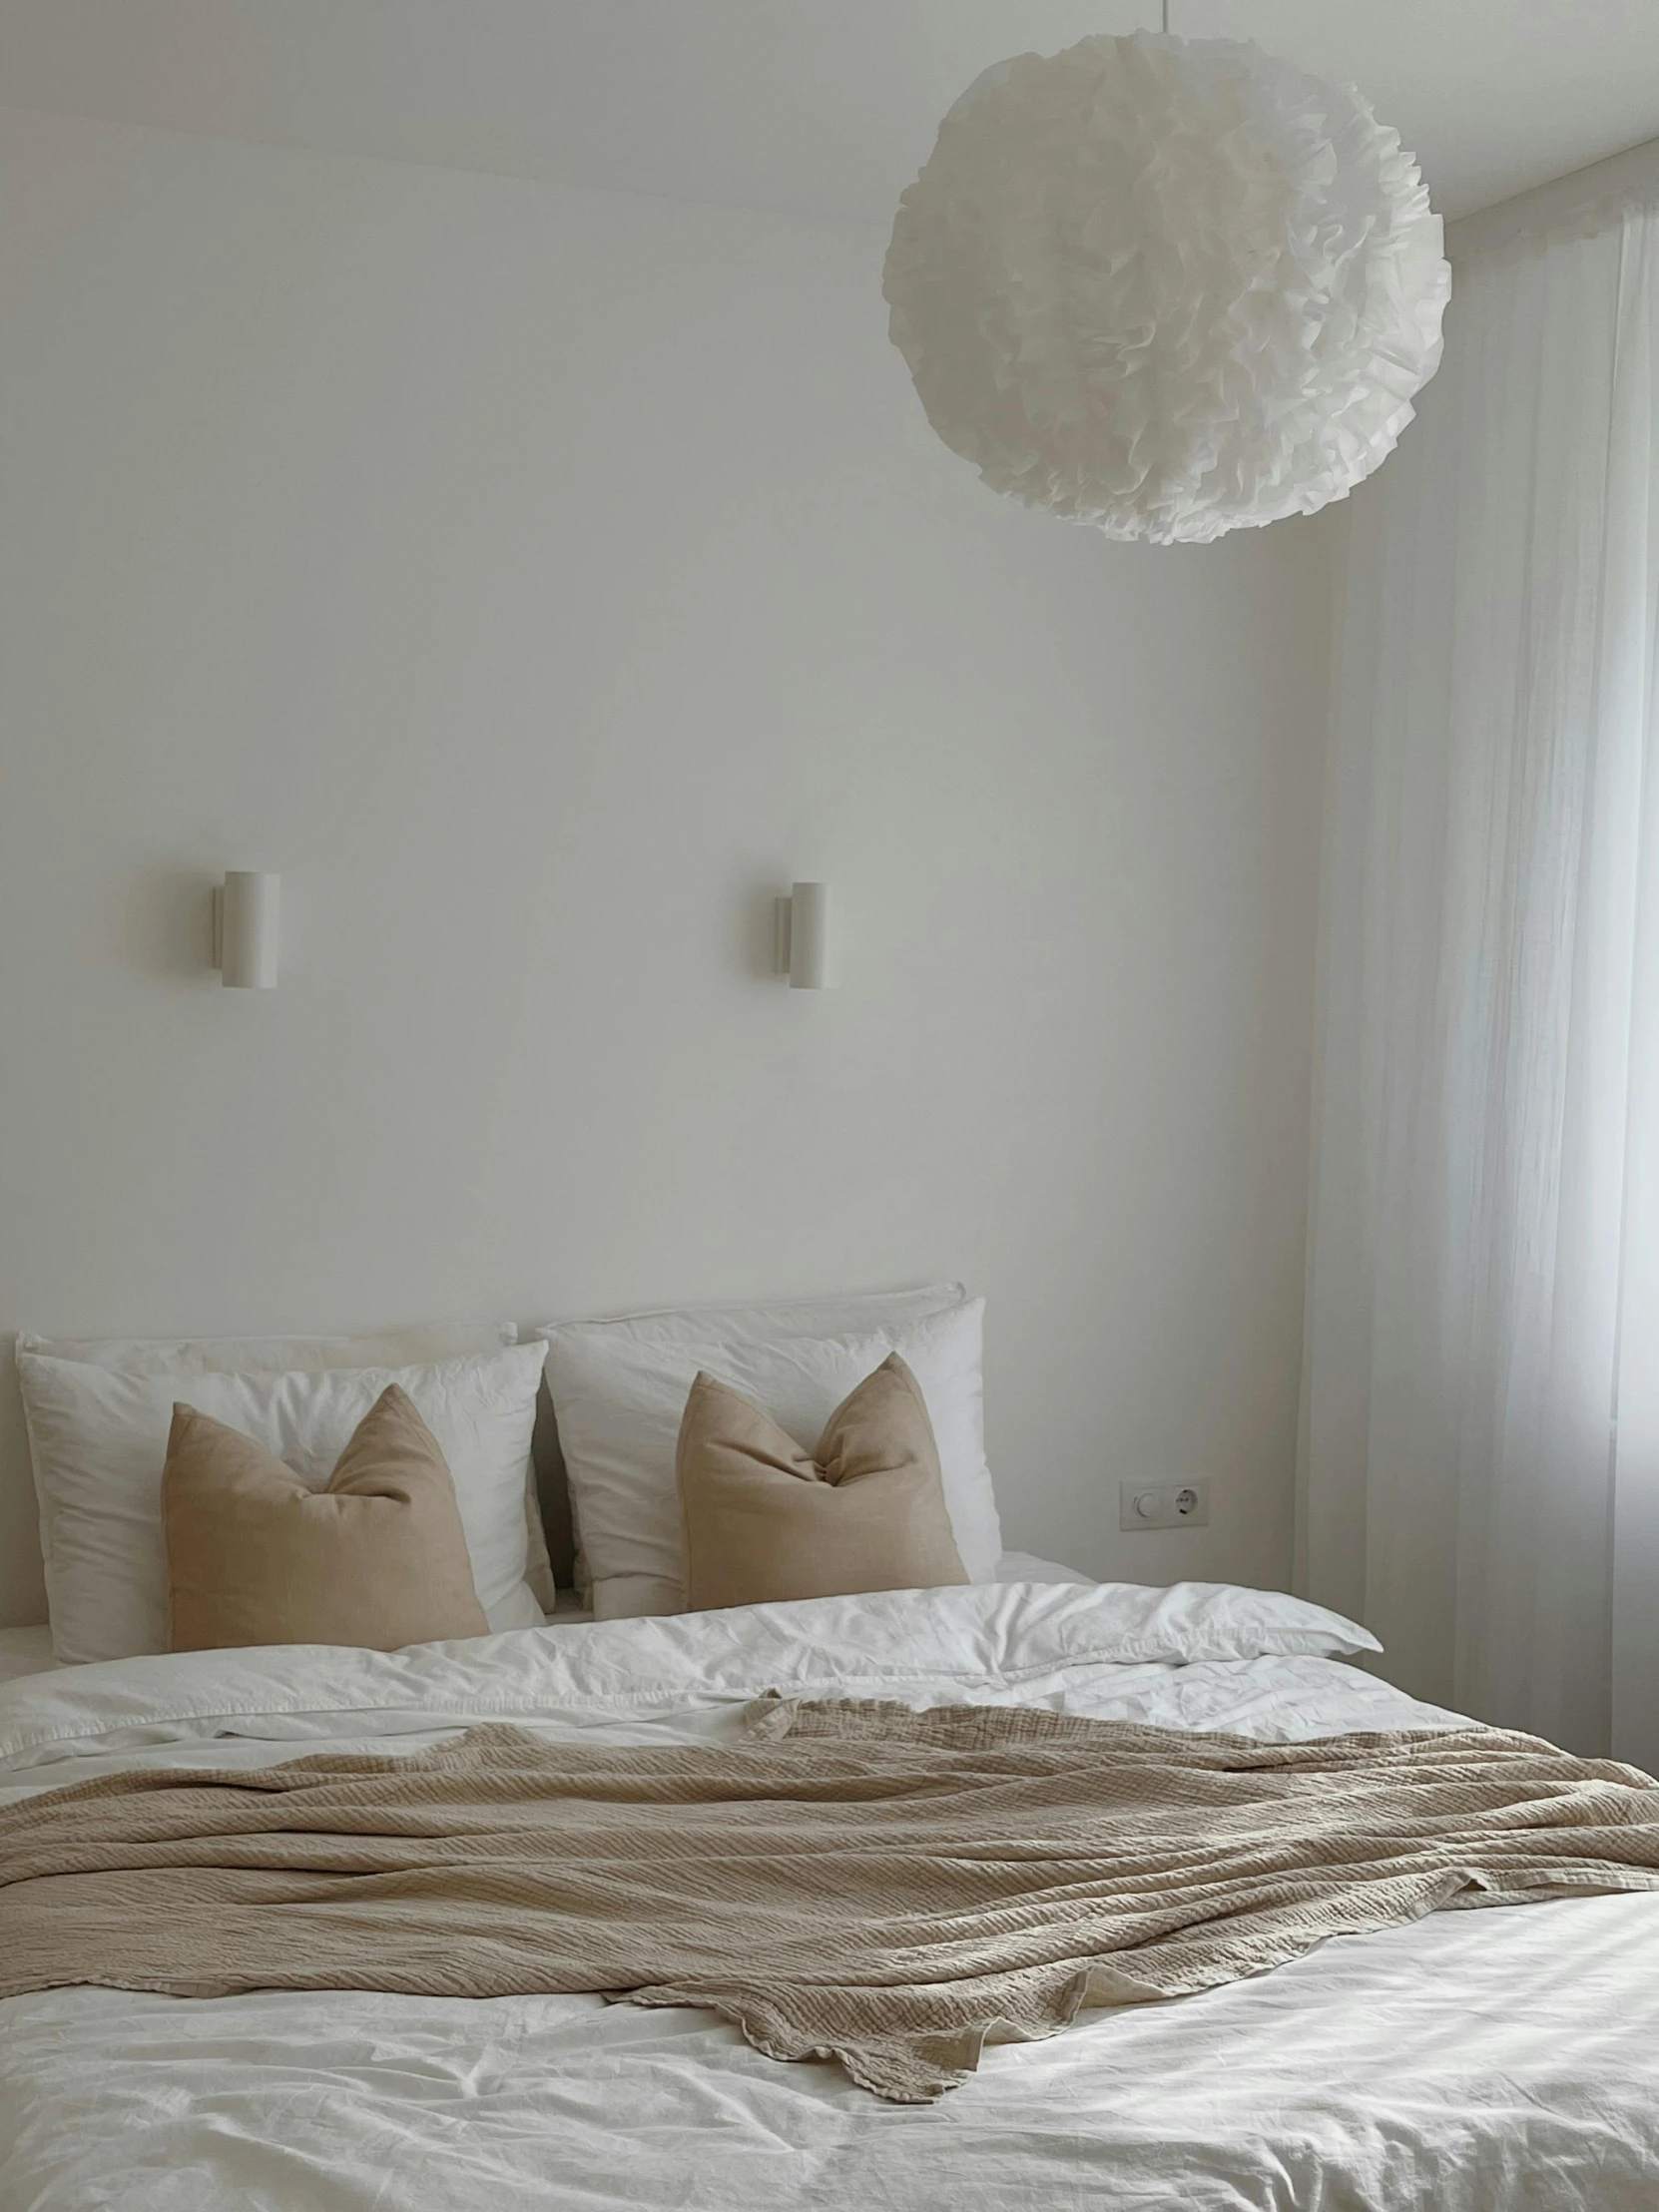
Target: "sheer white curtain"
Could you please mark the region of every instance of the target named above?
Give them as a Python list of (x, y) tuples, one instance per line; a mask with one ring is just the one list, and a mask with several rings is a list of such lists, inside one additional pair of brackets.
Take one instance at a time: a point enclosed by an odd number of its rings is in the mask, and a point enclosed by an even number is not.
[(1659, 218), (1650, 193), (1459, 261), (1443, 365), (1398, 452), (1351, 504), (1325, 856), (1319, 1064), (1299, 1518), (1299, 1577), (1309, 1594), (1365, 1619), (1388, 1647), (1383, 1670), (1418, 1695), (1591, 1750), (1659, 1761), (1659, 734), (1654, 663), (1659, 613)]

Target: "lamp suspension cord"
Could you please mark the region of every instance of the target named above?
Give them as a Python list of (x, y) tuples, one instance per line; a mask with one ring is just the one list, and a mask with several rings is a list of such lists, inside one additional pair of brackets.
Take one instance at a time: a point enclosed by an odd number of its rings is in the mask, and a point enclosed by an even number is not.
[(1162, 29), (1165, 36), (1169, 36), (1170, 28), (1170, 0), (1162, 0)]

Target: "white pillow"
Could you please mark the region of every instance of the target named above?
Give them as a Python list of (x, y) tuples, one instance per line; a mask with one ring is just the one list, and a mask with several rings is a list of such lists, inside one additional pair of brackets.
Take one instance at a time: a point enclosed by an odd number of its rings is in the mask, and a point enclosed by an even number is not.
[(939, 1449), (946, 1501), (964, 1569), (974, 1582), (993, 1578), (1001, 1553), (1000, 1528), (983, 1446), (981, 1366), (983, 1301), (971, 1301), (894, 1329), (834, 1338), (788, 1337), (765, 1343), (643, 1340), (612, 1325), (573, 1325), (548, 1331), (548, 1380), (598, 1619), (679, 1612), (684, 1608), (684, 1560), (674, 1452), (688, 1392), (700, 1368), (760, 1402), (799, 1442), (811, 1449), (837, 1403), (894, 1351), (910, 1366), (923, 1392)]
[[(663, 1344), (757, 1344), (798, 1337), (825, 1338), (859, 1336), (898, 1328), (964, 1303), (967, 1294), (961, 1282), (951, 1282), (889, 1292), (840, 1294), (813, 1299), (651, 1310), (618, 1316), (544, 1325), (530, 1333), (549, 1342), (566, 1328), (603, 1329), (643, 1342)], [(582, 1599), (591, 1597), (592, 1578), (583, 1546), (574, 1496), (569, 1496), (575, 1584)], [(562, 1440), (554, 1439), (554, 1461), (569, 1494), (568, 1469), (564, 1467)]]
[[(140, 1375), (221, 1373), (270, 1375), (301, 1371), (380, 1368), (399, 1369), (487, 1353), (518, 1343), (517, 1326), (512, 1323), (436, 1323), (387, 1332), (305, 1337), (267, 1337), (175, 1339), (85, 1339), (22, 1337), (18, 1346), (52, 1357)], [(527, 1549), (525, 1577), (540, 1607), (550, 1611), (557, 1600), (533, 1464), (526, 1468), (525, 1504)]]
[(538, 1344), (406, 1368), (322, 1369), (267, 1375), (212, 1372), (136, 1374), (44, 1354), (26, 1337), (18, 1345), (18, 1366), (40, 1506), (49, 1608), (56, 1656), (64, 1662), (100, 1661), (167, 1649), (166, 1567), (158, 1497), (173, 1404), (179, 1397), (260, 1442), (320, 1488), (357, 1423), (389, 1382), (402, 1385), (436, 1436), (452, 1472), (478, 1595), (492, 1630), (539, 1625), (543, 1614), (525, 1580), (527, 1549), (524, 1494), (542, 1353)]

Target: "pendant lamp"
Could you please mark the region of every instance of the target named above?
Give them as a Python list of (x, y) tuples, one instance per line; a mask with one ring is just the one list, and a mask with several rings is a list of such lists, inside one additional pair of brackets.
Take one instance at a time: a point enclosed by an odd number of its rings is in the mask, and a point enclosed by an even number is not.
[(1144, 33), (1090, 37), (1054, 57), (1021, 56), (988, 69), (949, 110), (928, 163), (900, 201), (883, 277), (891, 328), (934, 430), (995, 490), (1123, 539), (1200, 543), (1342, 499), (1389, 454), (1438, 362), (1450, 277), (1440, 228), (1414, 161), (1359, 94), (1243, 43)]

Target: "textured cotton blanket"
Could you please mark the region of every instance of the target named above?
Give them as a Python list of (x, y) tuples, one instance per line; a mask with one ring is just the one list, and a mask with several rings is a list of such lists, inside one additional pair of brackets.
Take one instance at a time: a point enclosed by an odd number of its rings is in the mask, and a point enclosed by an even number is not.
[(1437, 1909), (1659, 1887), (1659, 1784), (1623, 1765), (1582, 1761), (1528, 1737), (1481, 1729), (1268, 1744), (1009, 1708), (778, 1703), (758, 1709), (746, 1739), (721, 1747), (570, 1748), (490, 1725), (439, 1751), (404, 1757), (322, 1755), (251, 1772), (133, 1772), (92, 1780), (0, 1809), (0, 1995), (81, 1982), (200, 1996), (264, 1988), (360, 1988), (456, 1995), (594, 1991), (639, 2003), (711, 2006), (774, 2057), (833, 2056), (880, 2097), (925, 2102), (971, 2072), (986, 2035), (1046, 2036), (1082, 2006), (1176, 1996), (1278, 1965), (1337, 1934), (1382, 1929)]

